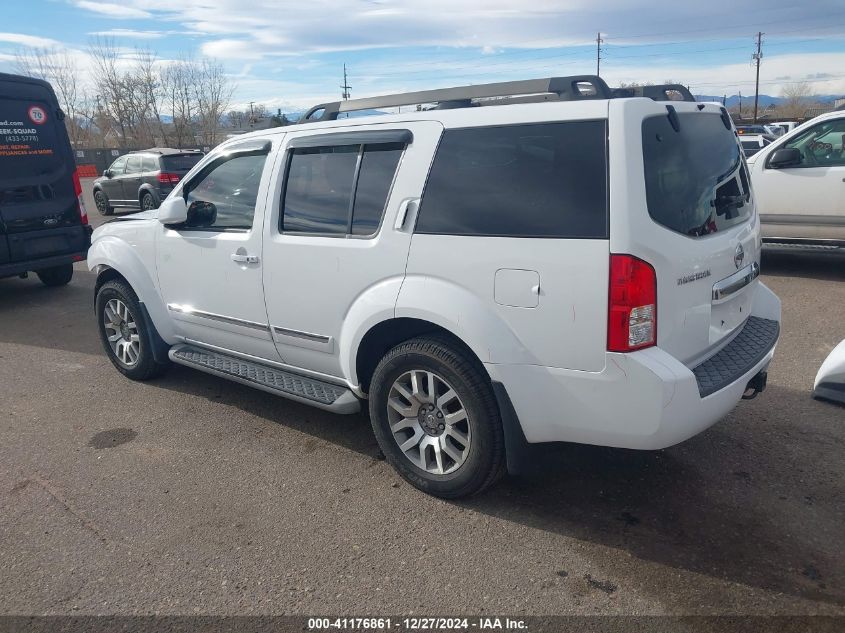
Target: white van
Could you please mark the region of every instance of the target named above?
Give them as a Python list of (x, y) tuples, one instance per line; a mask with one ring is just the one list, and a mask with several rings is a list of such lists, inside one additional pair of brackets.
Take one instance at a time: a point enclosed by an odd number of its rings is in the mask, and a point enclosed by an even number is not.
[[(718, 105), (697, 103), (682, 86), (646, 87), (635, 97), (620, 97), (596, 76), (582, 76), (472, 86), (325, 104), (313, 108), (298, 125), (253, 133), (217, 147), (188, 174), (160, 208), (97, 228), (88, 261), (97, 274), (96, 314), (104, 349), (118, 370), (132, 379), (151, 379), (173, 361), (331, 411), (350, 414), (368, 406), (373, 429), (385, 456), (410, 483), (432, 494), (451, 498), (478, 492), (517, 465), (525, 443), (564, 441), (653, 450), (678, 443), (713, 425), (746, 397), (762, 392), (779, 333), (780, 301), (759, 279), (760, 229), (743, 155), (728, 113)], [(423, 104), (419, 111), (336, 120), (345, 112)]]

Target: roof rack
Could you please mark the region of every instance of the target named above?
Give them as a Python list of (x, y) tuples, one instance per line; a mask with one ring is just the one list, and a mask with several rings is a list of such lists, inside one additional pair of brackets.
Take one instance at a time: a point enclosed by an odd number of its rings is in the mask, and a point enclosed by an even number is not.
[(312, 107), (299, 119), (300, 123), (336, 120), (340, 113), (392, 107), (431, 104), (437, 109), (447, 109), (471, 107), (481, 105), (498, 105), (544, 101), (568, 101), (606, 99), (639, 96), (651, 98), (658, 101), (680, 100), (695, 101), (693, 95), (683, 86), (675, 84), (631, 88), (611, 89), (598, 75), (578, 75), (572, 76), (492, 83), (413, 92), (325, 103)]
[(664, 84), (660, 85), (650, 85), (613, 89), (613, 98), (640, 97), (650, 98), (656, 101), (688, 101), (695, 102), (696, 100), (687, 87), (680, 84)]

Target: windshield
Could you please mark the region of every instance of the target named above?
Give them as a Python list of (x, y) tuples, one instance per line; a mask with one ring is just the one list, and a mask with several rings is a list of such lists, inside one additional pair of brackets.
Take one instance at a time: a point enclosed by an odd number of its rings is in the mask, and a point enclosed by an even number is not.
[(737, 140), (732, 130), (726, 128), (720, 115), (715, 113), (690, 112), (677, 114), (679, 131), (675, 131), (668, 115), (653, 116), (644, 120), (642, 130), (646, 189), (649, 214), (658, 223), (674, 231), (695, 237), (709, 234), (743, 222), (751, 214), (750, 195), (747, 173)]
[(163, 170), (169, 172), (187, 172), (203, 158), (203, 154), (198, 153), (192, 154), (168, 155), (162, 157)]

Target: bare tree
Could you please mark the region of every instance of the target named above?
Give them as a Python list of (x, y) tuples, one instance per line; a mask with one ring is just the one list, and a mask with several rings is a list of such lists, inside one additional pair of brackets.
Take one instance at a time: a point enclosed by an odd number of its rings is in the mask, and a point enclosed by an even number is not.
[(190, 57), (185, 57), (166, 66), (161, 75), (164, 91), (164, 108), (170, 113), (173, 129), (172, 138), (176, 147), (194, 144), (193, 124), (197, 109), (194, 100), (195, 93), (194, 89), (196, 65)]
[(86, 123), (90, 123), (91, 116), (90, 101), (79, 81), (80, 69), (72, 53), (65, 49), (32, 47), (20, 49), (16, 54), (16, 69), (19, 73), (48, 81), (53, 87), (57, 95), (60, 105), (66, 116), (65, 123), (71, 142), (77, 146), (86, 136)]
[(134, 140), (135, 132), (133, 122), (133, 105), (130, 100), (132, 87), (121, 67), (119, 55), (113, 39), (109, 38), (102, 38), (98, 36), (92, 43), (89, 50), (93, 63), (96, 88), (101, 101), (99, 107), (101, 108), (100, 119), (108, 119), (113, 125), (119, 136), (119, 146), (125, 147)]
[(229, 78), (221, 64), (204, 58), (195, 68), (194, 94), (196, 102), (197, 116), (203, 143), (209, 145), (215, 144), (222, 117), (229, 105), (234, 88)]
[(781, 94), (784, 100), (779, 109), (779, 115), (783, 117), (792, 118), (800, 118), (804, 113), (811, 99), (813, 93), (812, 86), (806, 82), (792, 82), (784, 85)]

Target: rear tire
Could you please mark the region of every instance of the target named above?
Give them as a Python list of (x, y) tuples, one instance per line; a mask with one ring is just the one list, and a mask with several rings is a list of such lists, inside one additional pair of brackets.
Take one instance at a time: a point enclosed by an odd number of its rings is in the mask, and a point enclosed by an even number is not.
[(481, 364), (471, 353), (448, 339), (434, 336), (413, 339), (396, 346), (385, 355), (376, 368), (370, 385), (369, 404), (371, 423), (379, 445), (386, 458), (405, 480), (422, 491), (442, 498), (457, 498), (477, 494), (496, 482), (505, 472), (505, 450), (502, 423), (489, 377)]
[(53, 267), (36, 271), (36, 273), (43, 284), (49, 287), (56, 287), (66, 285), (71, 281), (73, 274), (73, 264), (66, 264), (59, 266)]
[(96, 297), (96, 313), (99, 333), (105, 352), (116, 369), (130, 379), (140, 381), (149, 380), (162, 374), (169, 367), (170, 362), (160, 363), (155, 360), (153, 353), (153, 332), (149, 331), (137, 296), (130, 286), (121, 280), (114, 280), (104, 284), (99, 290)]
[(96, 190), (94, 193), (94, 197), (95, 205), (99, 213), (104, 216), (108, 216), (114, 214), (114, 208), (110, 206), (108, 198), (102, 190)]
[(141, 196), (140, 201), (140, 206), (142, 211), (154, 210), (158, 207), (154, 197), (151, 193), (147, 192)]

